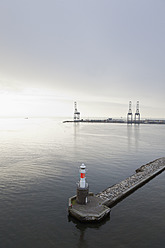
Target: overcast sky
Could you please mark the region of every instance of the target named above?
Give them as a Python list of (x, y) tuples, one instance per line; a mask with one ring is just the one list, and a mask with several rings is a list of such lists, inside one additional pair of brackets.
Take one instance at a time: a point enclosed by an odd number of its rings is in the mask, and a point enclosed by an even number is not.
[(87, 116), (127, 117), (129, 99), (133, 101), (133, 113), (136, 107), (136, 101), (140, 100), (140, 111), (143, 118), (148, 117), (165, 118), (165, 13), (165, 0), (40, 0), (0, 0), (0, 7), (0, 115), (65, 115), (69, 116), (73, 115), (73, 102), (78, 101), (78, 108), (82, 116)]

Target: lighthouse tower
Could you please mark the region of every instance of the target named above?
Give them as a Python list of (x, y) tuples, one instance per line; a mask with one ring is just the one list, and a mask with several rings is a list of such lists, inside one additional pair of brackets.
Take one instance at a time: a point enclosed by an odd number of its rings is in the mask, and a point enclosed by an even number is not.
[(85, 164), (82, 164), (80, 167), (80, 180), (77, 186), (77, 196), (76, 200), (78, 204), (87, 204), (88, 200), (89, 187), (87, 182), (86, 181), (85, 172), (86, 174), (86, 168)]

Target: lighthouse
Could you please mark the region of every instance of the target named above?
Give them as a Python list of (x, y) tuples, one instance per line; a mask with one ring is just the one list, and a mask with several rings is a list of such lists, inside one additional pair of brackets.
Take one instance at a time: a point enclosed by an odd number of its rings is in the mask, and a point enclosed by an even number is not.
[(79, 172), (80, 172), (80, 179), (77, 186), (77, 196), (76, 200), (78, 204), (87, 204), (88, 200), (89, 186), (87, 182), (86, 183), (86, 179), (85, 175), (86, 173), (86, 168), (85, 164), (81, 164)]

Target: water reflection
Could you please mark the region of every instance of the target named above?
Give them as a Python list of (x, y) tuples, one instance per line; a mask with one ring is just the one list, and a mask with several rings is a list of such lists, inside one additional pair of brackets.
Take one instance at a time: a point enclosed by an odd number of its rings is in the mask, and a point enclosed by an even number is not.
[(79, 122), (75, 122), (73, 125), (74, 131), (74, 137), (76, 141), (77, 132), (78, 134), (80, 127), (80, 123)]
[(138, 151), (139, 145), (140, 130), (140, 124), (135, 124), (134, 127), (134, 132), (135, 146), (136, 151)]
[(85, 247), (89, 247), (88, 244), (88, 239), (85, 238), (85, 234), (87, 231), (87, 229), (93, 229), (98, 230), (105, 224), (109, 221), (110, 221), (110, 216), (109, 214), (106, 218), (99, 222), (90, 223), (86, 223), (80, 222), (73, 217), (72, 216), (68, 216), (68, 222), (72, 222), (75, 226), (79, 232), (79, 238), (77, 246), (79, 248)]
[(69, 215), (68, 216), (68, 222), (73, 222), (71, 223), (75, 224), (76, 228), (80, 229), (83, 228), (91, 228), (98, 229), (102, 226), (107, 222), (110, 221), (110, 215), (107, 215), (102, 221), (96, 222), (81, 222), (76, 219), (73, 217)]
[(127, 132), (128, 144), (127, 142), (128, 147), (128, 151), (130, 151), (131, 153), (132, 148), (135, 148), (135, 151), (138, 151), (139, 145), (140, 128), (140, 125), (138, 124), (134, 124), (136, 125), (127, 125)]

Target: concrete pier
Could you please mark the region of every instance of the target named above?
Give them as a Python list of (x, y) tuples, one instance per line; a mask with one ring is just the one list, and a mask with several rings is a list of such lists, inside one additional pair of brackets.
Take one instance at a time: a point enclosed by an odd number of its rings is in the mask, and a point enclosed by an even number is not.
[(68, 210), (70, 215), (74, 216), (76, 218), (80, 221), (88, 222), (91, 221), (99, 221), (109, 214), (110, 212), (110, 207), (112, 207), (118, 203), (120, 201), (153, 178), (164, 170), (165, 170), (165, 157), (163, 157), (155, 160), (147, 164), (142, 166), (136, 170), (136, 171), (133, 175), (118, 183), (106, 189), (101, 192), (94, 195), (93, 193), (89, 193), (88, 199), (88, 203), (85, 205), (81, 205), (76, 202), (76, 196), (69, 198), (69, 206)]

